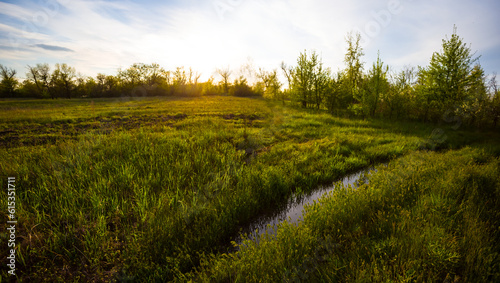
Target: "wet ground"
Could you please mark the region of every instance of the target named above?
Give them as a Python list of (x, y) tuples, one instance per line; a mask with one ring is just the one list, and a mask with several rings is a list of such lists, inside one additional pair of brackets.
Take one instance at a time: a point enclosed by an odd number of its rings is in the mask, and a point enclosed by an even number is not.
[[(262, 215), (242, 230), (242, 234), (247, 234), (248, 238), (254, 240), (259, 236), (266, 232), (272, 236), (276, 233), (275, 229), (278, 224), (286, 220), (290, 223), (297, 223), (301, 221), (304, 207), (307, 204), (312, 204), (320, 198), (326, 193), (335, 189), (339, 189), (336, 182), (329, 186), (321, 187), (311, 193), (298, 198), (294, 196), (289, 201), (287, 205), (282, 207), (278, 207), (273, 211)], [(350, 174), (338, 181), (342, 182), (346, 186), (350, 185), (356, 187), (358, 181), (371, 171), (375, 169), (371, 166), (370, 168), (364, 169), (352, 174)], [(239, 244), (242, 244), (242, 239), (238, 236), (234, 241)]]

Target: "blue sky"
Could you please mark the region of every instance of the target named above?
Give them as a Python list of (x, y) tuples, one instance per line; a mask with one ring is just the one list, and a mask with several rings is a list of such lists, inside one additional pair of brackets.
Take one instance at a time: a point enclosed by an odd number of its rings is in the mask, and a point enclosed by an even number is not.
[(87, 0), (22, 0), (18, 1), (0, 1), (0, 64), (15, 68), (21, 78), (25, 76), (26, 66), (38, 63), (68, 63), (84, 75), (94, 76), (98, 73), (115, 74), (118, 68), (126, 68), (134, 63), (157, 63), (171, 71), (180, 66), (191, 67), (202, 74), (203, 80), (214, 74), (214, 69), (229, 67), (233, 70), (233, 78), (244, 73), (241, 66), (251, 64), (256, 70), (260, 67), (269, 70), (279, 67), (281, 61), (293, 66), (300, 52), (314, 50), (320, 54), (324, 64), (335, 72), (344, 68), (343, 58), (346, 48), (345, 37), (349, 31), (359, 31), (363, 38), (365, 68), (369, 68), (376, 59), (378, 49), (383, 61), (396, 72), (406, 65), (415, 66), (426, 66), (433, 52), (441, 50), (442, 39), (453, 33), (453, 26), (457, 25), (458, 33), (477, 55), (481, 55), (480, 62), (487, 73), (500, 72), (500, 0), (467, 1), (463, 0), (381, 0), (361, 1), (251, 0), (121, 1)]

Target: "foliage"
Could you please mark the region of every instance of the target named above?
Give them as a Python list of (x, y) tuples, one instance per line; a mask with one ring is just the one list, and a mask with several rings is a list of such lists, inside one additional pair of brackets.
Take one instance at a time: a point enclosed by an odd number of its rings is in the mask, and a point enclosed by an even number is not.
[(414, 110), (417, 108), (415, 104), (415, 74), (415, 68), (411, 67), (407, 67), (401, 71), (393, 78), (394, 82), (389, 85), (389, 89), (384, 93), (382, 93), (382, 111), (388, 118), (399, 118), (408, 117), (415, 118), (416, 114)]
[(361, 62), (361, 57), (364, 55), (363, 50), (364, 49), (360, 46), (361, 36), (358, 32), (357, 34), (349, 33), (347, 36), (346, 41), (348, 45), (347, 50), (344, 61), (346, 65), (345, 73), (343, 78), (346, 80), (346, 88), (347, 92), (343, 94), (342, 105), (351, 103), (353, 99), (357, 94), (360, 88), (362, 81), (363, 62)]
[(356, 92), (355, 97), (362, 106), (364, 116), (365, 115), (374, 117), (380, 100), (381, 96), (389, 91), (389, 83), (387, 78), (388, 66), (384, 67), (379, 55), (376, 63), (374, 63), (372, 68), (369, 72), (366, 78), (364, 79), (363, 84), (360, 90)]
[(62, 63), (64, 64), (56, 64), (55, 69), (52, 74), (50, 81), (51, 84), (56, 97), (60, 97), (71, 98), (71, 94), (72, 94), (75, 88), (75, 84), (74, 80), (76, 75), (76, 72), (74, 68), (67, 65), (68, 64)]
[(281, 100), (284, 104), (286, 97), (285, 92), (281, 91), (282, 83), (279, 81), (277, 71), (276, 69), (270, 72), (265, 71), (260, 68), (258, 76), (264, 86), (264, 97), (275, 100)]
[(248, 84), (246, 79), (242, 76), (240, 76), (240, 78), (236, 80), (235, 80), (233, 85), (230, 89), (230, 94), (234, 96), (241, 97), (245, 97), (252, 96), (256, 95), (256, 94)]
[[(472, 75), (473, 65), (479, 58), (473, 58), (471, 50), (456, 33), (456, 27), (450, 39), (443, 41), (442, 47), (443, 49), (441, 53), (435, 52), (432, 57), (428, 68), (422, 69), (420, 73), (422, 84), (429, 102), (435, 105), (435, 110), (441, 114), (448, 110), (455, 108), (473, 95), (470, 90), (477, 81), (477, 75)], [(432, 115), (432, 113), (427, 114)]]
[(1, 77), (0, 86), (0, 97), (4, 98), (7, 97), (15, 97), (17, 89), (18, 83), (19, 83), (15, 77), (16, 73), (16, 70), (6, 67), (0, 64), (0, 73)]
[(309, 57), (306, 50), (304, 53), (301, 53), (297, 61), (297, 65), (292, 73), (290, 89), (294, 99), (299, 102), (301, 106), (305, 108), (308, 107), (315, 106), (318, 110), (323, 103), (324, 97), (330, 79), (330, 73), (329, 69), (324, 69), (323, 65), (316, 52), (313, 52)]

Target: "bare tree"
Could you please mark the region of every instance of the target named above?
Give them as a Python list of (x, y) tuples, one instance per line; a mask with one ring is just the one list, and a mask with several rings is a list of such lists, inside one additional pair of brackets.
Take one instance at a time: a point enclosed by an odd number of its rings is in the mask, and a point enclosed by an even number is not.
[(253, 61), (251, 57), (249, 57), (248, 56), (247, 61), (245, 64), (241, 65), (239, 72), (240, 76), (241, 76), (245, 77), (250, 84), (255, 84), (256, 80), (257, 78), (258, 80), (258, 75), (255, 69)]
[(43, 97), (47, 94), (53, 99), (55, 99), (55, 95), (53, 90), (51, 80), (50, 69), (49, 64), (45, 63), (43, 64), (38, 64), (34, 67), (27, 65), (28, 71), (26, 75), (28, 79), (34, 82), (38, 90)]
[(497, 76), (496, 72), (494, 72), (491, 78), (488, 83), (488, 86), (490, 90), (490, 94), (491, 92), (492, 96), (495, 96), (498, 92), (498, 85), (496, 77)]
[(228, 66), (227, 68), (221, 69), (217, 69), (216, 71), (222, 78), (222, 83), (225, 95), (229, 93), (229, 79), (232, 73)]
[(201, 74), (199, 72), (195, 71), (194, 72), (190, 66), (188, 76), (189, 77), (188, 81), (190, 85), (197, 85), (200, 77), (201, 77)]
[(293, 73), (293, 68), (286, 65), (284, 61), (282, 61), (280, 66), (287, 80), (288, 84), (288, 89), (290, 89), (292, 83)]

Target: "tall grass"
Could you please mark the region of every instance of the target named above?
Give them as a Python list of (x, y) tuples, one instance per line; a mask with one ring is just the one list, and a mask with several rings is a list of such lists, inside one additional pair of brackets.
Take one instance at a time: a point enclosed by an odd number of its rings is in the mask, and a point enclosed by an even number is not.
[[(239, 254), (223, 255), (231, 249), (230, 239), (245, 225), (262, 212), (285, 201), (293, 193), (310, 191), (321, 184), (327, 184), (347, 173), (409, 153), (421, 147), (432, 130), (432, 125), (393, 123), (336, 118), (320, 112), (304, 111), (258, 100), (221, 97), (186, 100), (152, 99), (115, 102), (108, 100), (97, 100), (91, 112), (87, 100), (62, 102), (64, 109), (74, 117), (69, 120), (51, 115), (55, 101), (37, 105), (30, 101), (18, 103), (6, 114), (1, 117), (7, 135), (24, 135), (35, 138), (41, 133), (29, 124), (44, 121), (59, 121), (46, 127), (59, 131), (54, 142), (41, 145), (24, 145), (11, 143), (0, 150), (0, 170), (3, 176), (17, 176), (19, 229), (18, 234), (18, 252), (21, 268), (20, 281), (91, 281), (126, 280), (149, 281), (181, 280), (193, 275), (192, 271), (201, 264), (219, 279), (218, 266), (233, 278), (262, 273), (298, 276), (303, 264), (316, 264), (314, 254), (329, 254), (322, 242), (336, 235), (328, 226), (315, 227), (312, 218), (307, 218), (311, 228), (300, 230), (291, 225), (283, 226), (278, 233), (278, 241), (268, 239), (268, 248), (284, 256), (274, 268), (266, 262), (267, 248), (254, 255), (251, 249), (243, 250)], [(343, 226), (366, 214), (365, 203), (360, 202), (357, 208), (347, 208)], [(243, 254), (260, 261), (257, 266), (235, 267), (245, 262)], [(71, 126), (85, 128), (80, 123), (93, 123), (97, 126), (82, 133), (72, 131)], [(352, 224), (350, 235), (362, 235), (362, 224)], [(288, 255), (288, 250), (295, 242), (299, 245)], [(31, 114), (18, 112), (20, 108), (29, 109)], [(484, 162), (490, 162), (489, 153), (483, 155)], [(345, 269), (343, 260), (336, 267)], [(6, 207), (5, 198), (1, 198), (1, 206)], [(345, 198), (352, 198), (351, 194), (345, 193)], [(336, 274), (325, 274), (326, 279)], [(63, 138), (71, 133), (72, 139)], [(87, 110), (78, 112), (80, 106)], [(308, 256), (312, 261), (303, 262)], [(4, 259), (6, 250), (1, 250)]]
[(284, 223), (279, 226), (275, 237), (264, 235), (258, 242), (248, 241), (242, 244), (240, 252), (228, 255), (213, 255), (204, 257), (195, 281), (211, 282), (234, 281), (256, 282), (297, 281), (320, 282), (388, 282), (441, 282), (445, 280), (465, 282), (497, 282), (500, 278), (499, 218), (500, 208), (500, 158), (491, 156), (484, 161), (485, 152), (479, 149), (465, 148), (461, 150), (443, 153), (417, 152), (389, 163), (388, 167), (379, 167), (377, 172), (368, 177), (368, 182), (357, 189), (341, 187), (320, 199), (316, 204), (306, 207), (304, 221), (296, 225)]

